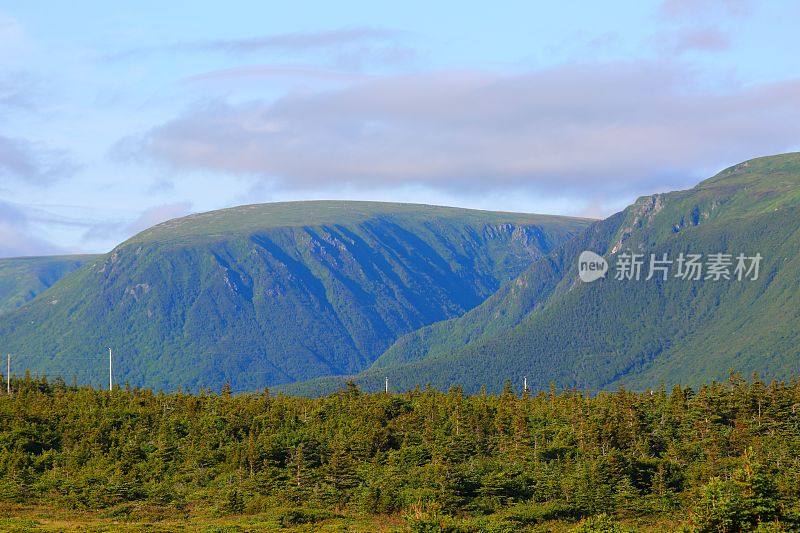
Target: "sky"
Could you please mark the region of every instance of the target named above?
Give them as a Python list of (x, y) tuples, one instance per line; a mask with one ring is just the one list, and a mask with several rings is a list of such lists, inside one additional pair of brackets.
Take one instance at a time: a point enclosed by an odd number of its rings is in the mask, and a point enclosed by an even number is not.
[(674, 0), (628, 2), (488, 2), (473, 6), (463, 2), (204, 2), (40, 2), (0, 0), (0, 257), (103, 252), (153, 224), (184, 215), (243, 204), (308, 199), (342, 199), (396, 201), (594, 217), (607, 217), (642, 195), (689, 187), (722, 169), (750, 158), (800, 149), (800, 3), (794, 1)]

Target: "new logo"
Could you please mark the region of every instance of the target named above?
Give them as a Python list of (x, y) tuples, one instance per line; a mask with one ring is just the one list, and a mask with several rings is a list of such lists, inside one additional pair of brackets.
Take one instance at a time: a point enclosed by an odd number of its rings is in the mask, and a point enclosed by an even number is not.
[(579, 257), (579, 278), (584, 282), (588, 283), (604, 277), (608, 270), (608, 264), (603, 257), (591, 251), (583, 251)]

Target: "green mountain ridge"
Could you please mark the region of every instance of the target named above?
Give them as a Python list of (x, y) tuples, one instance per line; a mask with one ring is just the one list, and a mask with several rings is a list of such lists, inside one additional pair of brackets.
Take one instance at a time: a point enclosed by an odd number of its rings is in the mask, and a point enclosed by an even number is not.
[(161, 389), (220, 387), (226, 382), (239, 391), (332, 374), (349, 374), (364, 369), (398, 337), (427, 324), (463, 314), (554, 247), (583, 230), (591, 221), (582, 219), (405, 204), (319, 201), (251, 205), (188, 216), (152, 227), (62, 279), (25, 306), (7, 314), (0, 327), (0, 345), (15, 354), (17, 367), (99, 385), (105, 378), (104, 347), (115, 347), (115, 379)]
[[(428, 383), (443, 389), (457, 384), (474, 393), (483, 385), (496, 392), (507, 378), (519, 382), (525, 375), (532, 389), (545, 389), (551, 386), (610, 390), (621, 385), (637, 388), (655, 387), (660, 383), (696, 384), (725, 376), (731, 368), (744, 373), (757, 372), (766, 377), (792, 377), (800, 365), (800, 295), (797, 290), (800, 273), (800, 154), (793, 153), (752, 160), (730, 167), (692, 189), (643, 197), (622, 212), (592, 226), (583, 234), (567, 242), (536, 263), (481, 304), (459, 317), (430, 325), (401, 337), (367, 370), (353, 378), (366, 389), (378, 389), (387, 375), (397, 391)], [(578, 281), (577, 257), (584, 250), (595, 251), (611, 261), (623, 253), (666, 254), (674, 260), (681, 253), (762, 254), (761, 275), (756, 281), (620, 280), (610, 271), (606, 278), (589, 284)], [(320, 394), (341, 386), (344, 378), (325, 378), (283, 388), (290, 393)]]
[(0, 314), (17, 309), (57, 282), (63, 277), (86, 263), (100, 257), (96, 255), (79, 255), (5, 258), (0, 259)]

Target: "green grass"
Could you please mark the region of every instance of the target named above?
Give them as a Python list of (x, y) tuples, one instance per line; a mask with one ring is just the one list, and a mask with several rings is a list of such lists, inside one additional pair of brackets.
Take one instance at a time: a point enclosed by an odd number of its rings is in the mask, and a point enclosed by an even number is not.
[(129, 240), (125, 244), (156, 242), (191, 242), (197, 240), (205, 241), (279, 228), (313, 227), (343, 225), (357, 225), (373, 220), (390, 220), (403, 225), (445, 221), (481, 226), (485, 224), (551, 224), (555, 222), (566, 229), (577, 231), (586, 226), (591, 219), (573, 217), (476, 210), (439, 206), (416, 204), (358, 201), (300, 201), (247, 205), (196, 214), (162, 223), (140, 233)]
[[(527, 524), (518, 520), (513, 509), (477, 518), (430, 517), (424, 514), (415, 519), (400, 515), (344, 515), (304, 524), (284, 525), (287, 510), (278, 508), (268, 512), (252, 515), (213, 517), (201, 512), (191, 513), (186, 516), (171, 516), (157, 513), (122, 519), (104, 517), (95, 512), (73, 512), (40, 506), (0, 505), (0, 530), (8, 533), (27, 532), (123, 532), (128, 533), (151, 532), (156, 533), (191, 532), (216, 533), (252, 533), (264, 531), (283, 531), (287, 533), (341, 532), (364, 533), (397, 533), (420, 530), (424, 523), (427, 531), (451, 531), (470, 532), (493, 531), (509, 533), (518, 531), (563, 533), (572, 532), (578, 527), (575, 523), (556, 520), (539, 521)], [(672, 516), (668, 515), (638, 519), (622, 519), (615, 522), (627, 531), (648, 532), (669, 532), (678, 530), (687, 523), (684, 516)]]
[(395, 532), (408, 530), (401, 516), (379, 516), (331, 513), (331, 517), (311, 520), (307, 522), (294, 524), (287, 522), (286, 516), (296, 516), (292, 509), (277, 507), (268, 511), (254, 514), (216, 517), (201, 508), (191, 510), (185, 513), (177, 513), (173, 510), (139, 505), (125, 505), (127, 513), (121, 514), (113, 509), (97, 512), (70, 511), (51, 507), (10, 504), (0, 504), (0, 531), (11, 533), (35, 531), (48, 532), (170, 532), (241, 533), (266, 531), (305, 532), (328, 531), (332, 532), (349, 531), (354, 533)]

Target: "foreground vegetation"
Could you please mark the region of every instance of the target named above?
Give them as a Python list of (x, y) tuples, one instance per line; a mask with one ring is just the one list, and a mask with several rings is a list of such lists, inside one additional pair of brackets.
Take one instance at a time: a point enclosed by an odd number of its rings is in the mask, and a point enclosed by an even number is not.
[(590, 396), (579, 391), (519, 396), (508, 385), (501, 395), (464, 396), (460, 391), (415, 390), (404, 394), (364, 394), (353, 386), (327, 397), (314, 399), (258, 394), (161, 394), (139, 389), (100, 391), (29, 378), (15, 382), (12, 396), (0, 395), (0, 530), (137, 530), (147, 524), (149, 530), (253, 531), (275, 529), (375, 531), (625, 531), (629, 530), (762, 531), (798, 530), (800, 519), (800, 383), (746, 381), (734, 375), (726, 384), (715, 383), (695, 391), (685, 388), (638, 393), (623, 391)]

